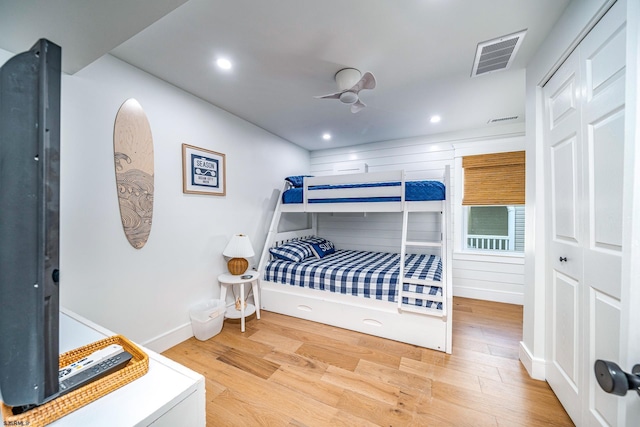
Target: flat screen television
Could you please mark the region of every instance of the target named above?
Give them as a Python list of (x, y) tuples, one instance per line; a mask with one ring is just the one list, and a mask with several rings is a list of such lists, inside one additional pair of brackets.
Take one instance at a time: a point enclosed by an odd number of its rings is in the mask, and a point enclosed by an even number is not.
[(43, 404), (58, 394), (59, 330), (59, 237), (61, 47), (42, 38), (28, 51), (14, 56), (0, 67), (0, 397), (7, 406), (20, 407)]

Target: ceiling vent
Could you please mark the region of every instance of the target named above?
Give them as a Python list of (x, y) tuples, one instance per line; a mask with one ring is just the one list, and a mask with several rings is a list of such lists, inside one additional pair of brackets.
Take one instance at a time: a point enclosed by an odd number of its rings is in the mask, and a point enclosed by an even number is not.
[(505, 121), (509, 121), (518, 119), (519, 116), (515, 115), (517, 116), (510, 116), (498, 118), (491, 119), (487, 122), (488, 124), (504, 122)]
[(472, 70), (471, 77), (506, 69), (510, 67), (526, 33), (526, 29), (519, 32), (492, 40), (479, 43), (477, 49)]

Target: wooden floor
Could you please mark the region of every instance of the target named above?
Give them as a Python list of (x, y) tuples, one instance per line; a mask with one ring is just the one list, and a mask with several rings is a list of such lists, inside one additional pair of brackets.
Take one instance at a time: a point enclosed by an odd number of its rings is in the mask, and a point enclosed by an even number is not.
[(166, 351), (164, 355), (204, 375), (206, 379), (207, 426), (517, 426), (569, 426), (573, 425), (547, 383), (530, 379), (518, 360), (518, 346), (522, 333), (522, 307), (454, 297), (453, 355), (263, 311), (261, 320), (249, 320), (245, 334), (241, 333), (239, 324), (226, 321), (221, 333), (205, 342), (192, 338)]

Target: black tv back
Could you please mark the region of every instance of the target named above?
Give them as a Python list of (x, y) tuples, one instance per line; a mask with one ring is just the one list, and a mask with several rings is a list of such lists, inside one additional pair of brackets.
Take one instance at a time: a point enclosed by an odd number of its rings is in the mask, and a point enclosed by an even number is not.
[(56, 396), (58, 392), (59, 331), (59, 296), (58, 275), (59, 261), (60, 117), (61, 47), (42, 38), (28, 51), (17, 55), (7, 61), (0, 70), (0, 396), (7, 406), (39, 405)]

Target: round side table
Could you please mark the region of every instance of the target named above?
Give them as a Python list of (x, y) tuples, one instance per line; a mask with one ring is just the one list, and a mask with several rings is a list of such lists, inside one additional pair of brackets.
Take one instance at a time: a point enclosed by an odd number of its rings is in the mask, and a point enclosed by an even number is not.
[(251, 284), (252, 292), (254, 299), (255, 305), (250, 303), (242, 304), (240, 310), (237, 311), (234, 304), (226, 309), (225, 318), (241, 318), (241, 332), (245, 332), (245, 317), (249, 316), (255, 312), (258, 320), (260, 317), (259, 284), (259, 279), (260, 275), (258, 271), (254, 270), (247, 270), (243, 275), (233, 275), (229, 273), (223, 273), (218, 276), (218, 281), (221, 287), (221, 299), (226, 302), (227, 289), (231, 286), (240, 285), (240, 291), (241, 299), (244, 299), (245, 291), (245, 284)]

